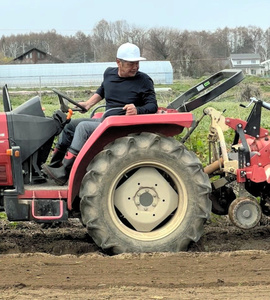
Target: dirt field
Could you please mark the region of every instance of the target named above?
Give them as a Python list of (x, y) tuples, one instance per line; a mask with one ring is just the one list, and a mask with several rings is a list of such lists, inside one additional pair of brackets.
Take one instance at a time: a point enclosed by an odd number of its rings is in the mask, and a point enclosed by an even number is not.
[(226, 217), (206, 225), (204, 235), (198, 243), (191, 246), (188, 252), (175, 253), (124, 254), (110, 257), (100, 252), (88, 236), (85, 230), (77, 220), (72, 220), (60, 226), (55, 226), (48, 228), (29, 222), (14, 225), (2, 220), (0, 226), (0, 299), (121, 299), (213, 299), (270, 299), (270, 221), (265, 218), (260, 225), (249, 231), (243, 231), (232, 226)]

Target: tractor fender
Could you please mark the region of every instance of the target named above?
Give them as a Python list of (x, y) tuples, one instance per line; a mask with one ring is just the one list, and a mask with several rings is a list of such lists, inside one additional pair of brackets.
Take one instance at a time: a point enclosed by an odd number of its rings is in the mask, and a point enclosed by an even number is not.
[(108, 144), (116, 139), (132, 133), (149, 132), (156, 133), (167, 136), (173, 136), (181, 133), (184, 128), (194, 126), (195, 122), (195, 118), (192, 113), (186, 112), (188, 113), (175, 113), (151, 114), (128, 116), (112, 116), (108, 117), (99, 125), (86, 142), (80, 151), (72, 167), (69, 179), (68, 188), (68, 197), (67, 201), (68, 209), (71, 210), (74, 199), (79, 194), (81, 182), (86, 172), (86, 169), (92, 159)]

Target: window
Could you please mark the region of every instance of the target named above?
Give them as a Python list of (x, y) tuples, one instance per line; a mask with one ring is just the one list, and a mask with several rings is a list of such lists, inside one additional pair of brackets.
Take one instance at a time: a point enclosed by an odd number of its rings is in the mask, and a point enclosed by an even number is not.
[(40, 59), (44, 58), (44, 54), (43, 54), (39, 52), (37, 52), (37, 56), (39, 60)]
[(239, 60), (235, 63), (238, 65), (241, 65), (241, 60)]
[(256, 64), (256, 60), (251, 60), (251, 64)]

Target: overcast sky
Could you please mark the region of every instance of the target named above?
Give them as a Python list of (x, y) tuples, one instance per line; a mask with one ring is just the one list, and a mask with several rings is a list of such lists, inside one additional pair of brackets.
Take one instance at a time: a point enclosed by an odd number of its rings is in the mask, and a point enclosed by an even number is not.
[(157, 27), (174, 28), (180, 30), (199, 30), (214, 31), (219, 28), (234, 28), (240, 26), (254, 26), (259, 27), (265, 30), (270, 26), (270, 0), (157, 0), (50, 0), (0, 0), (0, 36), (13, 34), (34, 32), (36, 33), (49, 31), (53, 29), (58, 33), (65, 35), (73, 35), (80, 30), (88, 34), (92, 34), (92, 30), (100, 20), (105, 19), (106, 21), (113, 22), (119, 20), (125, 20), (129, 25), (133, 25), (147, 29)]

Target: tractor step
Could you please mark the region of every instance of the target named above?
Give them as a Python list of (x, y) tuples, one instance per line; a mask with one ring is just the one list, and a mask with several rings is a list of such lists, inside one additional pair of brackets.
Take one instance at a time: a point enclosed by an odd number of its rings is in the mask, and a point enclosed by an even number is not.
[(68, 218), (68, 214), (66, 202), (64, 200), (56, 199), (28, 199), (20, 200), (17, 196), (13, 195), (14, 196), (4, 196), (4, 205), (5, 211), (7, 215), (8, 220), (13, 221), (29, 221), (33, 220), (37, 222), (45, 222), (66, 221)]
[(31, 219), (33, 219), (38, 222), (48, 222), (59, 221), (63, 221), (68, 219), (68, 214), (67, 209), (66, 202), (62, 200), (42, 199), (43, 200), (38, 199), (40, 200), (33, 200), (31, 203)]

